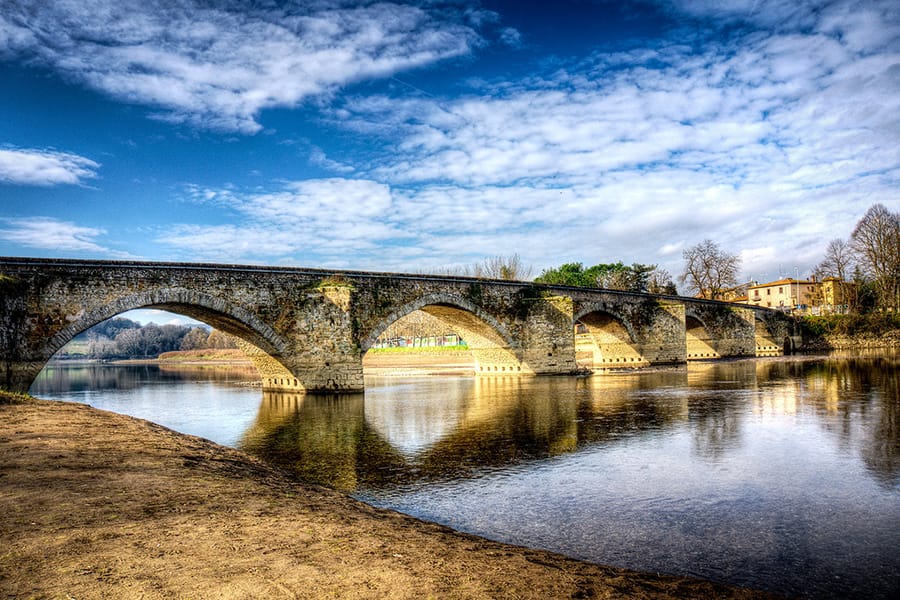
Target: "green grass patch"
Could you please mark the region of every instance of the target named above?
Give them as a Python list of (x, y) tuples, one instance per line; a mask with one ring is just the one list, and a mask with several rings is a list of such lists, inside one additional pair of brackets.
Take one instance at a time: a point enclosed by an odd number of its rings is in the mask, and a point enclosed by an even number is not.
[(26, 394), (19, 393), (0, 390), (0, 405), (6, 405), (25, 404), (33, 401), (34, 398)]
[(465, 351), (469, 349), (467, 345), (456, 345), (452, 346), (436, 346), (414, 347), (399, 347), (377, 348), (371, 348), (369, 352), (385, 354), (397, 354), (420, 353), (445, 353)]

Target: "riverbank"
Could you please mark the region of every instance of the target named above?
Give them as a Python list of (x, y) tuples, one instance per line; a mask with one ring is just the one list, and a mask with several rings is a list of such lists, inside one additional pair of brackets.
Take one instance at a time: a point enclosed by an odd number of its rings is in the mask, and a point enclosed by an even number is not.
[(800, 320), (804, 341), (802, 351), (817, 352), (834, 350), (845, 351), (860, 350), (864, 351), (879, 350), (900, 350), (900, 316), (890, 313), (871, 313), (863, 315), (854, 314), (821, 316), (808, 316)]
[(307, 485), (240, 452), (140, 420), (75, 404), (37, 400), (0, 394), (0, 594), (5, 597), (88, 598), (173, 598), (178, 597), (263, 598), (764, 598), (768, 595), (692, 579), (639, 573), (584, 563), (546, 552), (496, 543), (366, 505), (331, 490)]

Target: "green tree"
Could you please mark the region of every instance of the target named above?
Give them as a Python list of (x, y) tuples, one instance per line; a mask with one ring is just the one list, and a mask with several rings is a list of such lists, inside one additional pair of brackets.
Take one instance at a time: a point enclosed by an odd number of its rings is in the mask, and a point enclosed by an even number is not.
[(547, 284), (611, 289), (642, 293), (650, 292), (650, 283), (657, 269), (656, 265), (648, 265), (637, 263), (628, 266), (620, 261), (615, 263), (601, 263), (585, 269), (582, 263), (566, 263), (557, 268), (545, 269), (539, 277), (535, 278), (535, 282)]
[(557, 268), (545, 269), (534, 281), (538, 283), (557, 285), (585, 287), (596, 287), (596, 281), (591, 276), (591, 274), (585, 272), (583, 264), (579, 263), (566, 263)]

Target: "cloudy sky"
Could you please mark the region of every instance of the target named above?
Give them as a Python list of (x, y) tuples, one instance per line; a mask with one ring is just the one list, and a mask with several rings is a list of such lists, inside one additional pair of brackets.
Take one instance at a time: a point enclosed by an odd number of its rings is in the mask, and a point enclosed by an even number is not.
[(678, 275), (684, 249), (707, 238), (742, 257), (742, 277), (765, 280), (810, 273), (830, 239), (847, 237), (858, 219), (877, 201), (896, 211), (900, 203), (900, 7), (895, 1), (734, 0), (554, 1), (425, 0), (405, 2), (250, 0), (0, 0), (0, 255), (223, 262), (396, 271), (442, 271), (517, 252), (534, 273), (565, 262), (652, 262)]

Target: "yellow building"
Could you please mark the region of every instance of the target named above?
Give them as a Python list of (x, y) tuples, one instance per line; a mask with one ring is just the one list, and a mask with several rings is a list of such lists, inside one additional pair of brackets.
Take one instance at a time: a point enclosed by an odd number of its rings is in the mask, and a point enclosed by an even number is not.
[(787, 278), (777, 281), (751, 286), (748, 290), (748, 298), (747, 303), (751, 305), (779, 309), (787, 311), (804, 311), (816, 303), (819, 283), (815, 281), (799, 280)]
[(820, 284), (820, 307), (823, 314), (828, 314), (833, 313), (842, 314), (847, 312), (856, 295), (856, 284), (844, 281), (836, 277), (825, 277)]

